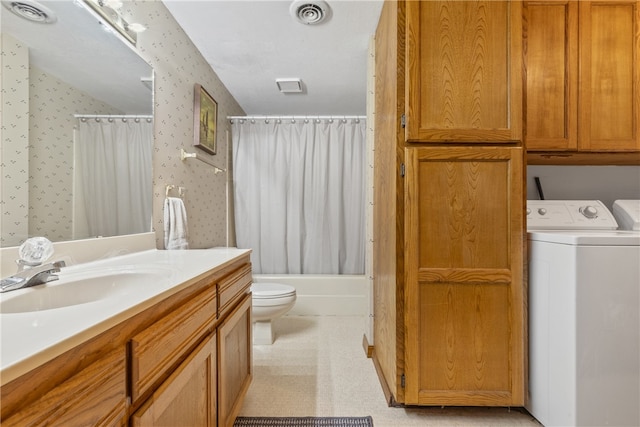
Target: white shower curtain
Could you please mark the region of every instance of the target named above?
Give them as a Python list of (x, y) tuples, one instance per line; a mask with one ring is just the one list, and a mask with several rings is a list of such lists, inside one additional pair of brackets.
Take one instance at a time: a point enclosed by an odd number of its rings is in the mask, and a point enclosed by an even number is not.
[(252, 249), (252, 264), (255, 273), (272, 274), (363, 274), (365, 261), (365, 120), (321, 120), (319, 124), (314, 120), (268, 120), (241, 120), (235, 119), (232, 127), (236, 238), (239, 247)]
[(90, 236), (110, 236), (146, 232), (150, 231), (152, 212), (152, 171), (153, 123), (144, 119), (139, 120), (114, 118), (110, 120), (104, 118), (99, 121), (92, 119), (79, 120), (77, 136), (77, 165), (80, 169), (88, 231)]

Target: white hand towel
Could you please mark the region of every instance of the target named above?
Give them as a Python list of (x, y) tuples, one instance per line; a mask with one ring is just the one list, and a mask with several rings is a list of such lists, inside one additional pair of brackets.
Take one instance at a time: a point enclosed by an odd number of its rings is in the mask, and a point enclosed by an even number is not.
[(188, 249), (188, 242), (187, 219), (186, 210), (182, 199), (174, 197), (166, 197), (164, 205), (164, 237), (165, 249)]

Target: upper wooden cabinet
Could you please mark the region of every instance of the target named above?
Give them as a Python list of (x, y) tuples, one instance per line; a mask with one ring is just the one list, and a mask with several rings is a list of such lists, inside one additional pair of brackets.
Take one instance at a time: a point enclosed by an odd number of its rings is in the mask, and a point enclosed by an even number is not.
[(518, 1), (407, 1), (406, 6), (406, 82), (405, 89), (406, 141), (411, 142), (509, 142), (522, 140), (522, 4)]
[(525, 2), (523, 28), (525, 75), (525, 140), (528, 151), (624, 152), (640, 150), (638, 127), (640, 120), (640, 68), (638, 54), (640, 43), (640, 9), (638, 0), (607, 0), (595, 2), (585, 1), (545, 0)]

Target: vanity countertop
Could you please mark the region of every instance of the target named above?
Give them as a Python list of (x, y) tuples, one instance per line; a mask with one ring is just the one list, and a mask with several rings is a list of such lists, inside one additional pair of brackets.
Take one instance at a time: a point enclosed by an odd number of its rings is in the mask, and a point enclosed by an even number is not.
[[(177, 251), (149, 250), (62, 268), (59, 274), (60, 280), (29, 288), (0, 294), (0, 304), (13, 298), (21, 298), (21, 295), (42, 292), (44, 287), (62, 286), (70, 280), (89, 271), (123, 271), (134, 272), (138, 271), (155, 272), (147, 277), (141, 275), (142, 279), (114, 296), (53, 309), (0, 314), (0, 385), (3, 385), (159, 302), (185, 288), (201, 276), (225, 267), (251, 250), (232, 248), (215, 248), (211, 249)], [(86, 285), (90, 286), (91, 280), (87, 279)]]

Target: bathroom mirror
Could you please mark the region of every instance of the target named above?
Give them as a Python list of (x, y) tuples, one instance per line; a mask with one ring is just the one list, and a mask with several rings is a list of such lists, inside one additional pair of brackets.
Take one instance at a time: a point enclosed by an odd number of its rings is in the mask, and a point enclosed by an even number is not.
[[(86, 225), (78, 225), (88, 216), (80, 192), (87, 193), (87, 180), (79, 165), (78, 142), (81, 120), (89, 121), (100, 115), (103, 123), (118, 120), (125, 122), (153, 121), (153, 70), (137, 53), (135, 48), (102, 24), (77, 0), (25, 2), (29, 8), (42, 6), (44, 13), (29, 11), (39, 22), (30, 21), (10, 11), (6, 4), (16, 3), (3, 0), (0, 12), (2, 37), (2, 146), (0, 206), (2, 210), (2, 226), (0, 230), (0, 247), (16, 246), (30, 236), (44, 236), (53, 241), (59, 241), (151, 231), (151, 154), (138, 158), (135, 168), (148, 170), (149, 189), (142, 202), (150, 215), (137, 221), (145, 225), (134, 230), (119, 230), (107, 233), (93, 232)], [(105, 194), (114, 190), (112, 184), (102, 187), (93, 184), (89, 192)], [(115, 175), (124, 175), (118, 162)], [(153, 126), (151, 122), (150, 143), (153, 147)], [(85, 170), (97, 169), (90, 165)]]

